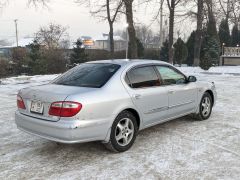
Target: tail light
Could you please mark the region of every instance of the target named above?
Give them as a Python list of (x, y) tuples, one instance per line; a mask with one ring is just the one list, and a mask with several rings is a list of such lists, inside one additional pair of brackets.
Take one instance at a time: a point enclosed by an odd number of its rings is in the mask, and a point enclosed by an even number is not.
[(19, 109), (26, 109), (24, 102), (21, 96), (19, 95), (17, 95), (17, 105)]
[(82, 104), (81, 104), (77, 102), (59, 101), (61, 102), (55, 102), (51, 104), (49, 111), (49, 115), (63, 117), (72, 117), (76, 115), (82, 108)]

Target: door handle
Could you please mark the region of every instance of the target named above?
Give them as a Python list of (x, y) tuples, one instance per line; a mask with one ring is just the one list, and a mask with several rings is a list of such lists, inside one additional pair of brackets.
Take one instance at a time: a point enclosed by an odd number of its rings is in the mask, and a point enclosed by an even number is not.
[(141, 97), (141, 95), (139, 94), (137, 94), (135, 95), (134, 96), (135, 99), (140, 99)]
[(174, 94), (176, 92), (173, 90), (169, 90), (168, 93), (170, 94)]

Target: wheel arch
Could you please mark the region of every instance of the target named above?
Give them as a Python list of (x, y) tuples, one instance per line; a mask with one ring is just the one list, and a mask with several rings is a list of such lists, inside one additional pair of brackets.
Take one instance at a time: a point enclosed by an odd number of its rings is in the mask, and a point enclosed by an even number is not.
[[(127, 111), (131, 113), (135, 116), (137, 121), (138, 129), (141, 129), (141, 118), (140, 114), (135, 108), (131, 107), (127, 107), (123, 108), (119, 111), (118, 112), (113, 119), (114, 122), (114, 120), (118, 115), (124, 111)], [(112, 123), (111, 121), (111, 125), (104, 140), (101, 142), (105, 143), (109, 142), (111, 131), (113, 121)]]
[(212, 102), (214, 106), (215, 99), (214, 94), (212, 90), (209, 89), (205, 91), (205, 93), (209, 93), (212, 99)]
[(136, 112), (138, 111), (132, 108), (128, 108), (126, 109), (125, 109), (122, 111), (120, 113), (124, 111), (127, 111), (131, 113), (136, 117), (138, 128), (140, 128), (141, 122), (140, 116), (138, 112)]

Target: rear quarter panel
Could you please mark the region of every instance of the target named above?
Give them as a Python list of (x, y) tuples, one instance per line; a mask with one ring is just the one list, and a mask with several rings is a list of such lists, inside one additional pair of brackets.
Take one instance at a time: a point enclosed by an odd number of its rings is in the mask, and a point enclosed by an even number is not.
[(66, 98), (66, 101), (76, 101), (81, 103), (83, 107), (79, 114), (73, 118), (84, 121), (85, 120), (92, 120), (97, 122), (99, 120), (105, 119), (106, 121), (107, 127), (110, 128), (114, 120), (119, 113), (124, 110), (128, 108), (135, 108), (128, 93), (126, 91), (121, 82), (120, 77), (121, 71), (120, 71), (113, 76), (106, 85), (101, 88), (97, 89), (96, 90), (96, 91), (87, 92), (83, 94), (77, 94), (71, 95)]

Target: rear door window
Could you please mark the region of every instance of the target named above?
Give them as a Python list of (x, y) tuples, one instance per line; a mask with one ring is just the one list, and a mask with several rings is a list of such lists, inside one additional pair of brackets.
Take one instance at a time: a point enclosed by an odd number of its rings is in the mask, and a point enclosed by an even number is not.
[(141, 67), (135, 68), (131, 70), (127, 73), (127, 83), (128, 83), (130, 87), (135, 88), (144, 88), (149, 87), (160, 86), (160, 81), (158, 76), (153, 66), (143, 66), (145, 67)]
[(114, 75), (121, 66), (116, 64), (100, 63), (86, 63), (78, 66), (68, 71), (58, 78), (53, 82), (55, 84), (73, 86), (86, 87), (99, 88), (106, 84), (110, 78)]

